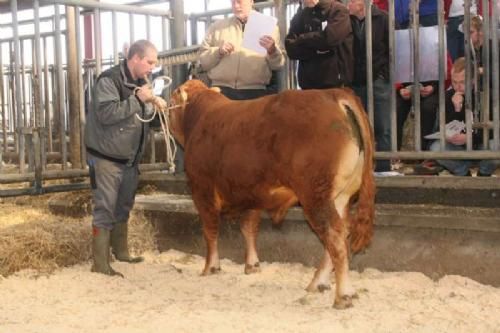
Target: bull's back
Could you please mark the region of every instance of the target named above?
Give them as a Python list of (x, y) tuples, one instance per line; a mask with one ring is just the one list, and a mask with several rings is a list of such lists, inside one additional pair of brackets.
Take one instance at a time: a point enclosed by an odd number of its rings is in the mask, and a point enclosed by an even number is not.
[[(212, 105), (207, 101), (204, 115), (192, 132), (186, 146), (186, 168), (193, 184), (202, 184), (207, 182), (218, 191), (223, 200), (238, 204), (262, 205), (266, 203), (278, 193), (294, 193), (294, 178), (300, 177), (309, 172), (323, 172), (327, 178), (334, 167), (334, 158), (353, 137), (351, 124), (344, 110), (339, 108), (339, 96), (343, 96), (343, 90), (312, 90), (310, 91), (288, 91), (250, 101), (229, 101)], [(346, 94), (345, 99), (351, 98)]]

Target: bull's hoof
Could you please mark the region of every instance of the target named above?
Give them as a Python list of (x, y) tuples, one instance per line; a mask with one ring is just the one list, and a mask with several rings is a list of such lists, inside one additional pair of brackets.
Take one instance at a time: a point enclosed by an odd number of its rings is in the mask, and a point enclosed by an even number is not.
[(258, 262), (253, 265), (247, 264), (245, 266), (245, 271), (244, 269), (245, 274), (252, 274), (261, 272), (260, 266), (259, 262)]
[(320, 284), (316, 285), (310, 284), (306, 289), (307, 292), (318, 292), (322, 293), (328, 290), (331, 290), (331, 286), (328, 284)]
[(217, 274), (221, 272), (221, 268), (219, 267), (212, 267), (204, 269), (202, 273), (200, 274), (203, 276), (205, 276)]
[(338, 310), (350, 308), (353, 306), (351, 296), (345, 295), (340, 298), (341, 299), (336, 298), (334, 303), (333, 306), (336, 309), (340, 309)]

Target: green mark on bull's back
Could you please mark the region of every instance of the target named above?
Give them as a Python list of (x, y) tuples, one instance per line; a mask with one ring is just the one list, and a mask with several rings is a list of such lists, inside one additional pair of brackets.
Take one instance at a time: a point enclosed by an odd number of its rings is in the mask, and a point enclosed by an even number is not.
[(330, 123), (330, 128), (335, 131), (340, 130), (344, 130), (345, 128), (344, 124), (340, 123), (342, 122), (336, 121), (332, 121), (331, 125)]

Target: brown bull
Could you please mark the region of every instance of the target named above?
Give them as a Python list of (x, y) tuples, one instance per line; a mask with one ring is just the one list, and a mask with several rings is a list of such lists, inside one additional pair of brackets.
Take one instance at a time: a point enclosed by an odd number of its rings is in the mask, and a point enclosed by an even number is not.
[[(256, 249), (256, 241), (262, 209), (269, 213), (274, 223), (280, 223), (290, 207), (300, 202), (307, 220), (325, 247), (324, 256), (307, 290), (318, 291), (330, 288), (330, 273), (335, 268), (336, 293), (334, 306), (338, 308), (350, 307), (355, 293), (348, 279), (349, 239), (352, 251), (356, 252), (367, 246), (372, 236), (374, 212), (374, 182), (372, 170), (373, 146), (372, 134), (364, 110), (357, 97), (348, 89), (290, 91), (249, 101), (232, 101), (197, 80), (191, 80), (179, 87), (172, 95), (172, 101), (177, 107), (172, 109), (169, 116), (171, 129), (175, 137), (185, 150), (185, 167), (192, 191), (192, 197), (202, 221), (207, 253), (203, 275), (215, 273), (220, 270), (217, 241), (221, 213), (232, 212), (242, 213), (241, 228), (246, 244), (246, 258), (245, 273), (259, 272), (259, 261)], [(351, 212), (352, 205), (356, 206), (355, 212)]]

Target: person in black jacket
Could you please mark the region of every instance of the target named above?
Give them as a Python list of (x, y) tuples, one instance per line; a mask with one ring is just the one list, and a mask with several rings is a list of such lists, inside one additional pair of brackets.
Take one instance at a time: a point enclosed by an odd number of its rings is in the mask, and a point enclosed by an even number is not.
[[(445, 97), (445, 119), (447, 124), (455, 120), (465, 123), (466, 119), (465, 106), (465, 58), (461, 57), (456, 60), (453, 65), (451, 74), (452, 80), (452, 88), (447, 91)], [(436, 161), (448, 170), (453, 174), (459, 176), (471, 176), (470, 168), (473, 161), (467, 160), (448, 160), (440, 159)], [(466, 141), (467, 137), (465, 132), (461, 132), (445, 137), (445, 150), (461, 151), (466, 149)], [(491, 176), (499, 162), (495, 160), (480, 160), (479, 165), (478, 176)], [(474, 130), (473, 137), (473, 146), (478, 149), (482, 149), (482, 130)], [(440, 151), (440, 140), (435, 140), (430, 147), (430, 151)]]
[(336, 0), (303, 0), (302, 5), (291, 21), (290, 28), (285, 40), (285, 48), (290, 59), (299, 60), (298, 76), (299, 86), (303, 89), (321, 89), (345, 86), (350, 86), (353, 74), (353, 51), (352, 47), (353, 37), (348, 10), (342, 3)]
[[(389, 77), (389, 47), (388, 14), (373, 5), (372, 10), (372, 57), (373, 79), (374, 115), (374, 127), (376, 146), (377, 151), (391, 151), (391, 122), (390, 103), (391, 87)], [(354, 36), (354, 54), (356, 55), (354, 59), (355, 67), (353, 83), (353, 88), (356, 93), (362, 100), (365, 106), (367, 105), (367, 73), (365, 22), (365, 0), (349, 0), (348, 5)], [(377, 160), (375, 171), (379, 172), (383, 175), (391, 170), (390, 160)]]

